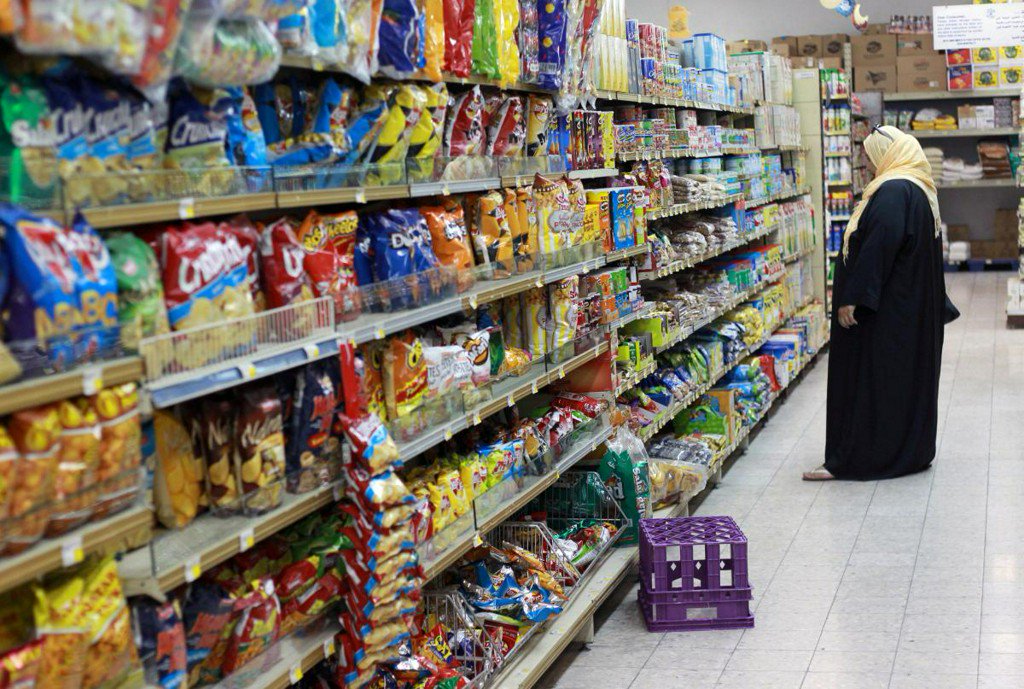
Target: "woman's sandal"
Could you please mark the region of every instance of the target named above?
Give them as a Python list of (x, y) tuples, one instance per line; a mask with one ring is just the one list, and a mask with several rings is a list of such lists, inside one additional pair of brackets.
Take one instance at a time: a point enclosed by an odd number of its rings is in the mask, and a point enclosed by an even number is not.
[(824, 465), (822, 465), (814, 470), (808, 471), (803, 473), (802, 478), (805, 481), (824, 481), (835, 480), (835, 477), (826, 469)]

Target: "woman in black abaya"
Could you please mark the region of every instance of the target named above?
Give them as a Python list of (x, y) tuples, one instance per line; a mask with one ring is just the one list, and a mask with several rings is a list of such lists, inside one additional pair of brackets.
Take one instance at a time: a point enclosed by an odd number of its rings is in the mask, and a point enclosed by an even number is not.
[(893, 127), (877, 127), (865, 141), (866, 153), (877, 171), (848, 225), (844, 239), (844, 251), (836, 266), (828, 379), (825, 463), (804, 475), (805, 480), (849, 479), (872, 480), (897, 477), (927, 469), (936, 451), (937, 407), (944, 324), (958, 315), (947, 299), (944, 281), (937, 195), (929, 164), (917, 140)]

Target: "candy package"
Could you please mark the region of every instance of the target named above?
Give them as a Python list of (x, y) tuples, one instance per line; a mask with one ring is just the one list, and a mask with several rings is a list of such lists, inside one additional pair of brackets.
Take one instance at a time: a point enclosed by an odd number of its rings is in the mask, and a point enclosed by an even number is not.
[(505, 211), (504, 198), (501, 192), (493, 191), (472, 198), (469, 203), (471, 222), (470, 227), (478, 264), (493, 266), (493, 274), (495, 278), (504, 278), (515, 272), (515, 265), (511, 231)]
[(485, 138), (482, 116), (484, 101), (479, 87), (475, 86), (467, 91), (453, 97), (449, 109), (445, 135), (445, 154), (452, 157), (468, 155), (480, 155), (484, 152)]

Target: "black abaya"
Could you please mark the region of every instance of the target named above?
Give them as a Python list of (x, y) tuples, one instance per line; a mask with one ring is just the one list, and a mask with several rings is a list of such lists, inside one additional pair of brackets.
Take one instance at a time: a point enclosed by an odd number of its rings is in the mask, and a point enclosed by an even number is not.
[[(937, 406), (946, 298), (940, 239), (935, 236), (933, 216), (925, 192), (909, 181), (895, 180), (883, 183), (870, 200), (850, 241), (848, 260), (838, 259), (835, 277), (828, 382), (825, 466), (836, 478), (863, 480), (885, 479), (913, 473), (927, 468), (934, 458), (936, 446)], [(854, 304), (857, 324), (848, 329), (838, 325), (838, 308)]]

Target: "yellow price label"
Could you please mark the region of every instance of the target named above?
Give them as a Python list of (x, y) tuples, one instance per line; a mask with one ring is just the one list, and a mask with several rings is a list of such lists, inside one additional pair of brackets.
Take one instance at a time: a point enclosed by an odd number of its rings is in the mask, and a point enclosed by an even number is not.
[(450, 191), (449, 187), (447, 183), (443, 183), (441, 188), (441, 192), (442, 196), (448, 196), (450, 195)]
[(481, 422), (481, 416), (479, 412), (475, 412), (472, 421), (474, 426), (480, 424)]
[(330, 637), (323, 642), (323, 651), (325, 659), (331, 658), (335, 653), (335, 643), (333, 637)]
[(195, 555), (186, 560), (184, 570), (184, 578), (187, 583), (191, 583), (197, 580), (201, 576), (202, 572), (199, 556)]
[(475, 310), (478, 306), (478, 299), (476, 295), (469, 296), (469, 302), (470, 308)]
[(62, 543), (61, 550), (62, 566), (68, 567), (81, 562), (84, 558), (84, 551), (81, 536), (71, 536)]
[(506, 401), (507, 403), (507, 407), (512, 408), (515, 404), (515, 399), (512, 393), (508, 393)]
[(475, 547), (479, 547), (483, 545), (483, 540), (478, 531), (474, 536), (472, 542)]
[(244, 552), (252, 548), (255, 542), (254, 530), (251, 528), (246, 528), (239, 535), (239, 552)]
[(355, 193), (355, 200), (357, 203), (366, 204), (366, 193), (364, 188), (358, 188)]
[(535, 282), (535, 287), (540, 288), (544, 287), (544, 283), (542, 278), (538, 278)]
[(558, 377), (559, 379), (563, 379), (565, 377), (566, 373), (563, 365), (558, 368)]
[(103, 387), (103, 372), (101, 367), (88, 367), (82, 371), (82, 391), (84, 395), (93, 395), (99, 392)]
[(444, 432), (444, 439), (447, 441), (452, 439), (453, 435), (453, 434), (450, 428), (446, 428)]
[(325, 66), (322, 60), (314, 56), (311, 60), (311, 66), (314, 71), (323, 71)]
[(191, 197), (179, 199), (178, 210), (179, 219), (186, 220), (194, 218), (196, 214), (195, 207), (195, 200)]
[(303, 671), (301, 666), (292, 666), (289, 671), (289, 679), (291, 684), (295, 684), (302, 680), (303, 676)]
[(320, 349), (318, 344), (314, 343), (309, 343), (304, 346), (304, 350), (306, 355), (308, 359), (312, 359), (316, 358), (320, 356)]
[(375, 339), (383, 339), (385, 336), (385, 330), (381, 327), (377, 327), (374, 332)]
[(532, 394), (536, 394), (537, 393), (539, 388), (536, 380), (535, 380), (531, 382), (531, 390)]
[(240, 374), (246, 379), (252, 379), (256, 377), (257, 371), (255, 365), (252, 363), (247, 363), (239, 366)]

